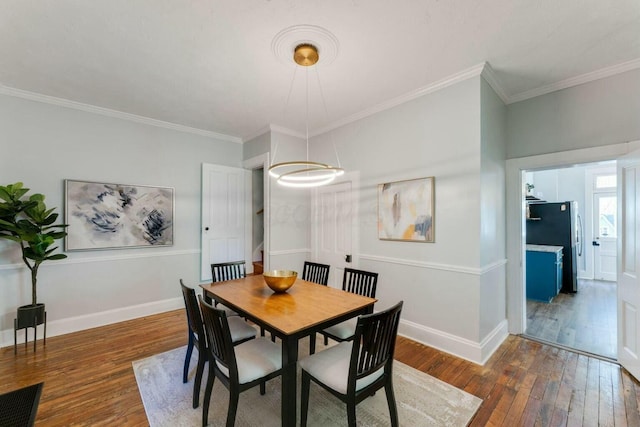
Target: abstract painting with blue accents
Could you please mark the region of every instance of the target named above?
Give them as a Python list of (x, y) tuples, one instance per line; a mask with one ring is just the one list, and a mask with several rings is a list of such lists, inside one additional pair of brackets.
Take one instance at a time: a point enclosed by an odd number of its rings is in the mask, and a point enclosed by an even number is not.
[(169, 246), (173, 244), (174, 188), (164, 187), (115, 184), (69, 180), (65, 180), (65, 220), (68, 225), (65, 247), (66, 251), (81, 250), (161, 246)]

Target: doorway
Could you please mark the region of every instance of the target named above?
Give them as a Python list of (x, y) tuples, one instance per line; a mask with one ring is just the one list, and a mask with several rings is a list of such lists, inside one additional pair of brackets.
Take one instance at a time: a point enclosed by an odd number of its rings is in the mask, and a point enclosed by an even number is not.
[(251, 173), (249, 180), (251, 185), (249, 189), (250, 197), (250, 230), (248, 234), (247, 243), (250, 247), (249, 254), (251, 260), (247, 262), (250, 273), (259, 274), (270, 269), (270, 211), (269, 207), (270, 193), (270, 182), (267, 173), (270, 162), (268, 153), (263, 154), (243, 161), (243, 168)]
[[(563, 246), (562, 251), (564, 260), (555, 264), (566, 276), (569, 271), (575, 277), (576, 284), (575, 293), (565, 286), (556, 295), (546, 294), (541, 298), (537, 290), (540, 284), (537, 273), (538, 265), (526, 265), (527, 279), (524, 285), (526, 290), (526, 328), (523, 335), (539, 340), (613, 360), (617, 358), (616, 241), (617, 196), (616, 191), (616, 166), (615, 162), (575, 165), (570, 167), (525, 171), (524, 177), (527, 193), (528, 212), (543, 212), (547, 209), (564, 208), (572, 214), (569, 219), (571, 226), (566, 231), (571, 234), (572, 247)], [(538, 242), (540, 222), (531, 223), (532, 219), (527, 219), (526, 236), (523, 242), (536, 243), (549, 243)], [(525, 245), (526, 259), (539, 259), (529, 257), (533, 252), (557, 247), (544, 245), (540, 247)], [(558, 226), (554, 224), (553, 232), (558, 234)]]

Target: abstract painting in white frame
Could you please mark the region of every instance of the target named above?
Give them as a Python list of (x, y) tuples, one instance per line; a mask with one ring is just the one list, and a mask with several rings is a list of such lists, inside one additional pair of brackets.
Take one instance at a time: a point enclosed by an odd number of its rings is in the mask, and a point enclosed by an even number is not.
[(169, 246), (173, 245), (174, 201), (174, 189), (169, 187), (118, 184), (72, 180), (65, 180), (65, 221), (68, 225), (65, 241), (65, 251)]
[(434, 204), (435, 182), (435, 177), (422, 178), (378, 184), (378, 237), (382, 240), (390, 240), (434, 243), (434, 216), (435, 208)]

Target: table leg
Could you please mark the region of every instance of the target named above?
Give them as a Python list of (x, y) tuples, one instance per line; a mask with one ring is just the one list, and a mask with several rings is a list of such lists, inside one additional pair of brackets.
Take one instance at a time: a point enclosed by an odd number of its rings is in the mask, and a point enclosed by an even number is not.
[(296, 424), (296, 407), (297, 393), (296, 370), (298, 351), (298, 340), (290, 337), (285, 337), (282, 341), (282, 360), (284, 368), (282, 376), (281, 407), (282, 427), (294, 427)]

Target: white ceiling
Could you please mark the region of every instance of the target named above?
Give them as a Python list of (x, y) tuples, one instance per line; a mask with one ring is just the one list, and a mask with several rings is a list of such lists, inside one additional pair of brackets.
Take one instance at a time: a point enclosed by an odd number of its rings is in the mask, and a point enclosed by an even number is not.
[(312, 133), (430, 87), (488, 61), (504, 101), (511, 102), (601, 76), (640, 67), (640, 0), (191, 0), (0, 0), (0, 93), (21, 94), (25, 91), (245, 139), (272, 125), (305, 133), (304, 73), (278, 59), (271, 48), (275, 36), (285, 28), (302, 24), (322, 27), (338, 38), (337, 55), (329, 65), (320, 61), (316, 67), (327, 108), (323, 108), (315, 74), (310, 74), (309, 115), (308, 127)]

